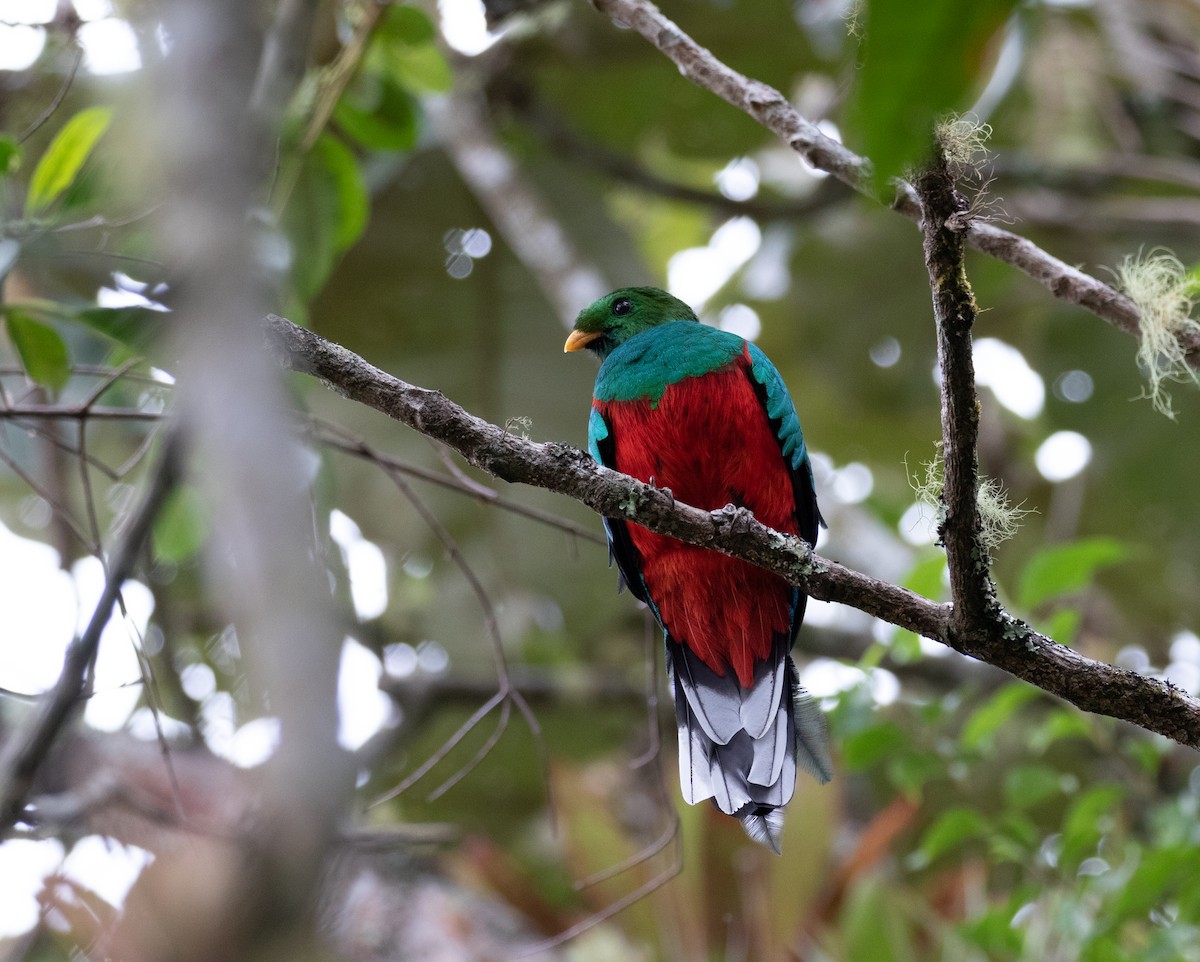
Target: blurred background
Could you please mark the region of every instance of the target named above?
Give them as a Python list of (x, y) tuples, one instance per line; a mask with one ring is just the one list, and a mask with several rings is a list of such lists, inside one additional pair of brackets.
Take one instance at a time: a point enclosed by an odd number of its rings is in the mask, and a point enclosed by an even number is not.
[[(597, 517), (573, 501), (488, 479), (413, 432), (295, 375), (288, 383), (306, 450), (313, 528), (340, 612), (339, 740), (359, 772), (343, 845), (381, 861), (358, 903), (342, 888), (325, 915), (334, 950), (348, 958), (507, 958), (513, 946), (582, 930), (546, 952), (574, 959), (1187, 959), (1200, 936), (1200, 879), (1195, 872), (1200, 781), (1193, 752), (1126, 725), (1079, 713), (999, 673), (847, 608), (812, 602), (797, 648), (803, 683), (823, 702), (836, 747), (834, 783), (798, 786), (779, 860), (750, 844), (735, 821), (680, 803), (657, 636), (608, 566)], [(947, 593), (934, 509), (915, 495), (940, 434), (930, 293), (915, 225), (814, 169), (748, 117), (692, 84), (643, 38), (575, 0), (466, 0), (390, 5), (322, 0), (261, 206), (246, 213), (259, 257), (279, 272), (271, 307), (410, 383), (440, 390), (474, 414), (528, 437), (583, 445), (594, 363), (561, 350), (575, 312), (615, 286), (666, 286), (709, 322), (757, 341), (785, 376), (805, 428), (825, 519), (819, 553), (943, 601)], [(90, 615), (104, 577), (98, 556), (136, 499), (175, 380), (169, 313), (174, 273), (152, 225), (167, 186), (148, 145), (147, 78), (173, 54), (158, 4), (134, 0), (0, 1), (0, 188), (3, 192), (0, 468), (0, 740), (57, 676), (65, 646)], [(662, 10), (729, 66), (780, 89), (804, 115), (891, 174), (920, 159), (930, 119), (952, 110), (991, 128), (964, 189), (979, 213), (1114, 285), (1124, 263), (1171, 251), (1184, 287), (1200, 261), (1200, 8), (1189, 0), (1072, 0), (915, 5), (831, 0), (686, 0)], [(1000, 262), (972, 252), (983, 469), (1025, 513), (1018, 533), (993, 553), (1000, 597), (1013, 613), (1084, 653), (1200, 691), (1200, 510), (1194, 490), (1200, 398), (1191, 383), (1169, 384), (1173, 419), (1147, 401), (1136, 341)], [(146, 562), (105, 634), (86, 711), (39, 791), (74, 792), (104, 770), (167, 802), (191, 786), (246, 785), (278, 741), (277, 699), (246, 682), (245, 646), (201, 575), (211, 519), (197, 490), (181, 486), (159, 518)], [(76, 819), (13, 831), (0, 842), (0, 958), (72, 958), (112, 925), (155, 854), (155, 835), (84, 808)], [(259, 43), (272, 37), (274, 5), (258, 4)], [(168, 780), (160, 746), (169, 744), (183, 774)]]

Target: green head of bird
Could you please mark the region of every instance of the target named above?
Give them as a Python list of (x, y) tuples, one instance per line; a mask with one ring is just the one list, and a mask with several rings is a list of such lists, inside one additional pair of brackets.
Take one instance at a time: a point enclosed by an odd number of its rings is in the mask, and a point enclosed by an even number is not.
[(588, 348), (602, 359), (631, 337), (658, 325), (674, 321), (698, 321), (697, 316), (691, 308), (677, 298), (660, 289), (651, 287), (635, 287), (616, 290), (595, 301), (580, 313), (564, 346), (564, 351), (569, 352)]

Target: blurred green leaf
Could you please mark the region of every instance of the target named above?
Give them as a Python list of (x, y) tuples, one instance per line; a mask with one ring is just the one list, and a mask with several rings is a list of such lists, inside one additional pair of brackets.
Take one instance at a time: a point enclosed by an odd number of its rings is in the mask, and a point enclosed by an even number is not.
[(448, 62), (437, 47), (431, 43), (417, 46), (390, 47), (387, 52), (386, 60), (390, 73), (403, 87), (418, 93), (442, 93), (449, 90), (453, 82), (453, 74)]
[(167, 498), (155, 521), (153, 529), (153, 547), (155, 559), (162, 562), (180, 564), (192, 558), (199, 550), (207, 539), (211, 526), (207, 506), (197, 489), (189, 485), (182, 485), (175, 488)]
[(900, 755), (889, 759), (887, 766), (888, 778), (895, 787), (907, 797), (913, 799), (919, 798), (925, 785), (934, 779), (946, 777), (946, 762), (933, 752), (910, 750)]
[(987, 819), (976, 809), (964, 807), (954, 807), (943, 812), (924, 834), (915, 853), (919, 868), (928, 865), (941, 856), (961, 847), (964, 843), (987, 835), (990, 830), (990, 825)]
[(387, 8), (375, 32), (375, 42), (396, 43), (411, 45), (431, 44), (436, 38), (436, 29), (431, 19), (420, 9), (411, 5), (396, 4)]
[(960, 748), (969, 751), (980, 751), (991, 747), (998, 732), (1021, 706), (1037, 696), (1039, 689), (1022, 682), (1016, 682), (1005, 686), (997, 692), (972, 714), (963, 727), (960, 737)]
[(1082, 859), (1092, 854), (1100, 840), (1114, 825), (1113, 812), (1121, 803), (1125, 791), (1118, 785), (1105, 785), (1093, 788), (1082, 795), (1070, 808), (1063, 822), (1060, 862), (1065, 866), (1077, 866)]
[(865, 27), (860, 70), (848, 117), (851, 140), (873, 162), (875, 189), (884, 190), (889, 180), (929, 160), (936, 122), (949, 112), (965, 110), (984, 80), (989, 46), (1017, 4), (1017, 0), (976, 0), (970, 4), (954, 0), (925, 0), (919, 4), (901, 0), (864, 0), (861, 19)]
[(108, 128), (112, 119), (112, 109), (103, 107), (91, 107), (79, 112), (59, 131), (39, 161), (32, 174), (26, 202), (26, 216), (35, 216), (42, 213), (73, 184), (98, 141)]
[(906, 747), (907, 737), (899, 727), (889, 722), (883, 722), (855, 733), (842, 742), (842, 762), (849, 771), (860, 771), (873, 765), (886, 756), (896, 753)]
[(333, 244), (336, 252), (340, 253), (357, 241), (365, 228), (369, 214), (369, 197), (356, 158), (342, 140), (330, 135), (323, 135), (316, 143), (310, 158), (322, 166), (324, 175), (328, 177), (336, 197), (336, 216), (334, 220)]
[(304, 162), (284, 215), (284, 221), (293, 249), (292, 278), (300, 298), (308, 301), (321, 289), (339, 255), (362, 234), (369, 212), (369, 198), (354, 156), (344, 142), (330, 134), (323, 134)]
[(1024, 765), (1012, 769), (1004, 774), (1004, 795), (1006, 803), (1014, 809), (1023, 810), (1033, 807), (1048, 799), (1061, 794), (1063, 787), (1063, 776), (1057, 769), (1044, 765)]
[(93, 307), (82, 310), (74, 315), (75, 319), (92, 329), (120, 343), (139, 351), (143, 350), (165, 330), (171, 316), (168, 312), (135, 306), (114, 308)]
[(1089, 584), (1098, 570), (1121, 562), (1128, 556), (1128, 550), (1122, 542), (1114, 538), (1096, 537), (1061, 545), (1054, 545), (1039, 550), (1029, 561), (1021, 574), (1018, 591), (1018, 604), (1028, 611), (1049, 600), (1080, 590)]
[(1037, 752), (1043, 752), (1052, 744), (1060, 740), (1070, 738), (1090, 738), (1093, 732), (1087, 714), (1071, 708), (1056, 709), (1031, 734), (1029, 744)]
[(418, 110), (414, 98), (389, 76), (364, 71), (339, 101), (334, 112), (334, 120), (344, 133), (368, 149), (388, 151), (405, 151), (415, 147), (418, 134)]
[(7, 176), (15, 172), (19, 169), (22, 157), (21, 147), (11, 135), (0, 135), (0, 177)]
[(22, 311), (10, 309), (5, 312), (7, 332), (29, 377), (40, 385), (56, 392), (65, 385), (70, 376), (70, 362), (68, 349), (61, 335), (51, 326)]

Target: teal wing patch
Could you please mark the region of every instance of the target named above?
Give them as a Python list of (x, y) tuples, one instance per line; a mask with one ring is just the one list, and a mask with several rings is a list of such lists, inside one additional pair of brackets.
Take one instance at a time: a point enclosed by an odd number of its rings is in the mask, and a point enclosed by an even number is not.
[(609, 438), (609, 430), (608, 426), (599, 410), (592, 407), (588, 427), (588, 450), (592, 457), (598, 462), (611, 468), (611, 464), (607, 464), (601, 454), (601, 445)]
[(815, 545), (818, 527), (825, 525), (817, 505), (813, 475), (800, 422), (790, 395), (777, 369), (762, 351), (752, 343), (748, 343), (751, 366), (750, 375), (776, 435), (782, 454), (790, 467), (801, 535), (810, 544)]
[(777, 369), (762, 351), (752, 342), (749, 346), (753, 378), (763, 387), (766, 407), (769, 418), (778, 425), (777, 434), (784, 456), (794, 470), (808, 459), (801, 425), (790, 395)]

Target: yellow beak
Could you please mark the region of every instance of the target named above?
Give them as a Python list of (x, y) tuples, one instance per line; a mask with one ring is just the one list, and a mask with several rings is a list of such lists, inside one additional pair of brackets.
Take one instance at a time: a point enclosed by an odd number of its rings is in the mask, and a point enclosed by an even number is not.
[(567, 339), (564, 345), (564, 352), (572, 352), (580, 350), (584, 348), (589, 344), (602, 336), (602, 332), (586, 332), (579, 330), (574, 330)]

